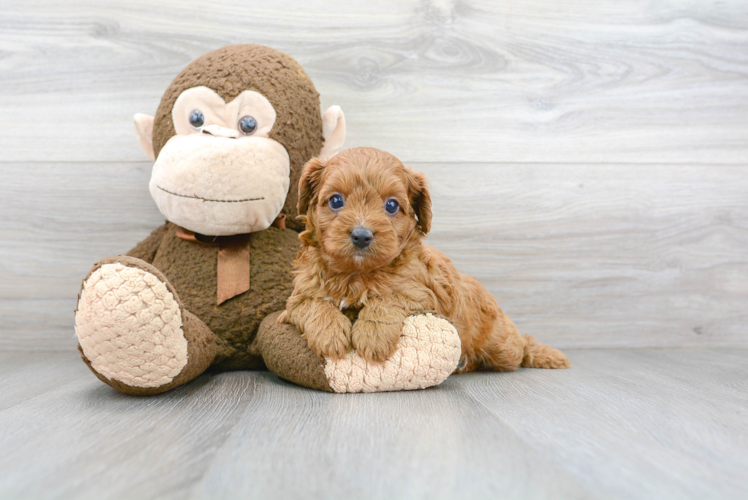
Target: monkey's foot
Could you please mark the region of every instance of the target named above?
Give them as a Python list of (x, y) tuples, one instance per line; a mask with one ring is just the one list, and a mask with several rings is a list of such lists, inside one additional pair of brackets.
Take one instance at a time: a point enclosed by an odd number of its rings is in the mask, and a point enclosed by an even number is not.
[(102, 381), (123, 392), (141, 395), (160, 393), (195, 378), (209, 366), (215, 355), (215, 344), (213, 335), (204, 323), (183, 309), (175, 290), (159, 271), (140, 259), (120, 256), (103, 260), (96, 265), (83, 283), (75, 316), (75, 329), (83, 359)]
[(325, 372), (329, 383), (334, 392), (376, 392), (421, 389), (440, 384), (457, 368), (461, 354), (461, 344), (459, 336), (453, 325), (447, 320), (429, 313), (410, 316), (406, 319), (397, 349), (393, 355), (382, 363), (370, 362), (353, 352), (346, 357), (336, 360), (326, 357)]

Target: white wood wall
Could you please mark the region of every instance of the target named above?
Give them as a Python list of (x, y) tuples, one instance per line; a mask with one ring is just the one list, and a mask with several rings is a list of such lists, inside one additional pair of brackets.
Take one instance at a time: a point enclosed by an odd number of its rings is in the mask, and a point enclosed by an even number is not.
[(230, 43), (263, 43), (290, 53), (306, 68), (321, 94), (323, 107), (339, 103), (347, 114), (349, 146), (369, 145), (388, 150), (427, 174), (433, 186), (435, 217), (430, 243), (448, 253), (462, 270), (480, 278), (522, 330), (560, 347), (748, 346), (748, 3), (744, 0), (584, 0), (520, 2), (482, 0), (246, 2), (79, 0), (1, 1), (0, 6), (0, 179), (0, 349), (69, 349), (74, 346), (73, 311), (80, 281), (96, 259), (126, 251), (163, 220), (146, 190), (150, 166), (138, 146), (131, 119), (134, 112), (154, 113), (161, 94), (174, 76), (195, 57)]

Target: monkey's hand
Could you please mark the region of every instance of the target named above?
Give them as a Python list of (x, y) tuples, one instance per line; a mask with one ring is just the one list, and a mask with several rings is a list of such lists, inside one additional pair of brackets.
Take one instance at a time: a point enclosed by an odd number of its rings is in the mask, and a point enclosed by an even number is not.
[(341, 358), (351, 350), (351, 322), (332, 302), (319, 299), (306, 299), (287, 309), (287, 314), (283, 321), (296, 325), (314, 352), (322, 357)]
[(391, 356), (396, 351), (407, 315), (407, 311), (402, 308), (401, 303), (393, 300), (371, 299), (359, 313), (358, 317), (352, 328), (351, 336), (353, 345), (359, 355), (369, 361), (382, 362)]

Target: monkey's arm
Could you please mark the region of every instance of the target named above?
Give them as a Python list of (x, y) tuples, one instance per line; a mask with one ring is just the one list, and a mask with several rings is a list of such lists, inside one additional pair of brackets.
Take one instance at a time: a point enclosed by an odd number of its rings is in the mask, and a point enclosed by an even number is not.
[(125, 255), (138, 258), (150, 264), (152, 264), (155, 258), (156, 253), (162, 242), (164, 236), (172, 224), (168, 222), (154, 230), (151, 234), (129, 251)]
[(286, 312), (279, 317), (279, 322), (285, 322), (296, 326), (307, 341), (311, 349), (320, 356), (338, 358), (342, 357), (350, 350), (351, 342), (351, 322), (331, 301), (315, 298), (308, 298), (302, 299), (292, 296), (288, 302)]
[(256, 340), (256, 346), (270, 371), (284, 379), (306, 387), (339, 393), (371, 392), (418, 389), (437, 385), (443, 381), (457, 368), (461, 353), (459, 335), (449, 321), (432, 313), (417, 313), (406, 318), (397, 349), (394, 354), (383, 363), (371, 363), (354, 353), (339, 359), (322, 358), (316, 355), (294, 325), (278, 322), (280, 311), (267, 316), (260, 326)]

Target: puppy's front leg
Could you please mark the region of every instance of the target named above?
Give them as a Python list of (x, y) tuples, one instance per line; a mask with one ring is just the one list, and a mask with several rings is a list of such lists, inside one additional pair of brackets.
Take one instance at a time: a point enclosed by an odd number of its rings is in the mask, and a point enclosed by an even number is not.
[(319, 355), (324, 357), (341, 358), (351, 349), (351, 321), (330, 301), (315, 298), (300, 301), (287, 309), (284, 321), (295, 325), (306, 339), (311, 349)]
[(370, 361), (382, 362), (393, 354), (397, 348), (407, 313), (401, 302), (395, 297), (389, 298), (375, 298), (368, 301), (366, 306), (361, 309), (353, 326), (351, 336), (353, 345), (359, 355)]

